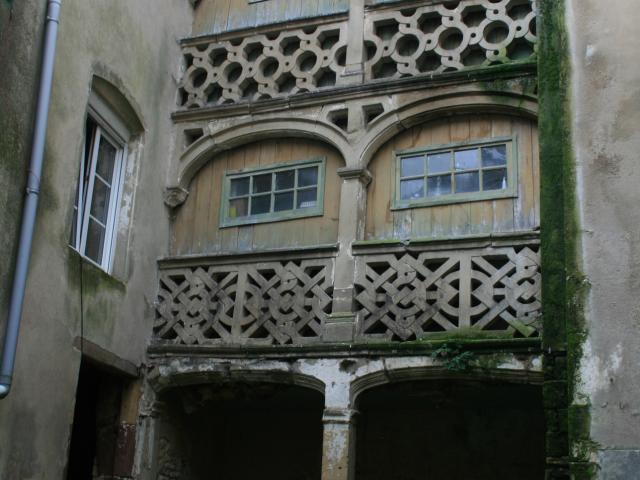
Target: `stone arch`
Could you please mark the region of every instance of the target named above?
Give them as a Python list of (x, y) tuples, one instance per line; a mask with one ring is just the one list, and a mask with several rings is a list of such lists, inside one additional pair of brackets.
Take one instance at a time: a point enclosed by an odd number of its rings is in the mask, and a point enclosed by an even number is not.
[(396, 368), (385, 368), (370, 372), (353, 380), (350, 386), (350, 404), (353, 406), (357, 405), (358, 397), (365, 391), (381, 386), (394, 383), (427, 380), (451, 380), (455, 381), (466, 380), (497, 380), (509, 383), (520, 383), (536, 385), (542, 385), (543, 375), (541, 371), (535, 371), (515, 365), (508, 367), (500, 365), (490, 368), (471, 367), (468, 371), (462, 372), (451, 371), (440, 365), (423, 365), (410, 367), (403, 366)]
[(210, 366), (194, 366), (190, 368), (176, 370), (161, 368), (158, 375), (150, 378), (150, 385), (158, 397), (171, 389), (184, 386), (222, 382), (270, 383), (288, 385), (293, 385), (314, 390), (325, 395), (325, 383), (316, 377), (284, 369), (232, 369), (226, 364), (218, 364), (215, 369)]
[(306, 118), (274, 118), (263, 120), (243, 122), (225, 126), (202, 137), (185, 150), (180, 159), (173, 187), (187, 192), (191, 181), (201, 167), (211, 159), (217, 153), (267, 138), (273, 138), (279, 136), (313, 139), (330, 145), (338, 150), (345, 162), (350, 158), (354, 158), (354, 152), (344, 133), (336, 126)]
[(537, 118), (537, 103), (534, 97), (516, 92), (495, 92), (479, 90), (471, 90), (453, 94), (444, 94), (411, 102), (399, 108), (383, 114), (373, 122), (370, 128), (361, 140), (358, 150), (358, 166), (366, 167), (379, 149), (388, 141), (402, 131), (418, 124), (427, 122), (442, 116), (471, 114), (476, 113), (487, 113), (515, 115), (533, 119)]
[[(258, 369), (246, 368), (234, 369), (226, 362), (222, 362), (176, 370), (171, 367), (161, 375), (169, 383), (155, 385), (156, 402), (153, 409), (155, 418), (154, 463), (159, 473), (171, 473), (177, 478), (206, 479), (215, 469), (223, 478), (282, 478), (281, 472), (290, 467), (296, 473), (286, 478), (319, 478), (322, 456), (321, 436), (322, 432), (321, 418), (324, 398), (324, 384), (314, 378), (279, 367)], [(252, 462), (246, 462), (247, 455)]]
[(500, 478), (539, 479), (544, 473), (545, 458), (544, 445), (544, 414), (541, 382), (498, 371), (454, 373), (432, 368), (388, 372), (392, 382), (380, 381), (361, 391), (355, 406), (358, 412), (355, 435), (355, 467), (361, 479), (387, 478), (395, 474), (409, 478), (421, 478), (425, 477), (458, 479), (475, 478), (481, 479)]

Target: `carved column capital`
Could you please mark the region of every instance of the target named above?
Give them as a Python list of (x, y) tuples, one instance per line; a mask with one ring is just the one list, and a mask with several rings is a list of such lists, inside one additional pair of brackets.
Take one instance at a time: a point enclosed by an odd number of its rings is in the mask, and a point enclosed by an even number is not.
[(323, 413), (322, 421), (325, 425), (330, 424), (338, 425), (355, 424), (357, 416), (359, 412), (357, 410), (349, 408), (326, 408)]
[(342, 167), (337, 170), (337, 174), (344, 179), (356, 179), (360, 181), (365, 187), (370, 183), (372, 179), (372, 175), (369, 170), (365, 168), (355, 167)]
[(173, 208), (183, 204), (188, 196), (189, 192), (185, 189), (181, 187), (177, 186), (173, 186), (169, 187), (166, 187), (163, 196), (164, 202), (168, 207)]

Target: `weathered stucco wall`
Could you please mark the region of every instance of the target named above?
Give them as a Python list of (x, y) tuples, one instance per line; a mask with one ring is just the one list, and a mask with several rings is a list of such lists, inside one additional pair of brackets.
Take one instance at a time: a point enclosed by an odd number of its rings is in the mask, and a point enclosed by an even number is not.
[(639, 376), (640, 348), (638, 337), (640, 322), (640, 227), (640, 170), (637, 165), (640, 148), (640, 70), (638, 58), (640, 12), (636, 1), (602, 2), (598, 0), (573, 0), (568, 3), (567, 22), (570, 36), (572, 69), (573, 148), (576, 160), (577, 192), (581, 226), (580, 240), (583, 270), (588, 291), (585, 310), (586, 332), (573, 403), (590, 405), (593, 450), (600, 464), (599, 479), (635, 479), (640, 469), (640, 380)]
[[(100, 347), (132, 363), (140, 364), (151, 328), (151, 306), (155, 295), (156, 258), (167, 254), (168, 216), (161, 197), (172, 147), (172, 124), (169, 116), (174, 104), (180, 57), (177, 39), (189, 34), (193, 14), (189, 3), (170, 0), (110, 1), (63, 0), (40, 201), (12, 393), (0, 405), (0, 477), (20, 479), (58, 479), (64, 476), (80, 353), (72, 344), (81, 333)], [(139, 116), (145, 129), (125, 171), (136, 195), (124, 199), (124, 218), (130, 223), (125, 243), (118, 243), (118, 254), (127, 256), (118, 280), (83, 262), (68, 245), (73, 203), (82, 147), (83, 129), (92, 77), (96, 73), (117, 86)], [(4, 256), (0, 267), (3, 285), (11, 285), (8, 262), (13, 262), (15, 236), (31, 136), (31, 113), (40, 54), (45, 0), (12, 3), (0, 3), (0, 18), (2, 87), (0, 91), (2, 136), (2, 203), (0, 223)], [(3, 288), (0, 310), (3, 324), (6, 317), (6, 294)]]

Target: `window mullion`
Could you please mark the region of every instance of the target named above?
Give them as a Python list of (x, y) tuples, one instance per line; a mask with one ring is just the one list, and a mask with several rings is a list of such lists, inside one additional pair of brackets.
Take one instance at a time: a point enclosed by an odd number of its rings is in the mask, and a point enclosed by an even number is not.
[(481, 151), (482, 153), (482, 148), (480, 147), (476, 149), (476, 155), (479, 168), (478, 169), (479, 175), (479, 179), (478, 192), (480, 192), (484, 191), (483, 184), (483, 175), (482, 156)]
[(119, 191), (124, 159), (124, 149), (117, 149), (116, 154), (109, 192), (109, 207), (107, 217), (102, 263), (104, 268), (109, 269), (112, 257), (112, 248), (114, 243), (116, 214), (118, 206)]
[(455, 155), (453, 150), (451, 150), (450, 152), (449, 150), (450, 160), (450, 169), (451, 181), (452, 185), (451, 192), (453, 195), (457, 194), (456, 175), (455, 159)]
[(423, 198), (427, 199), (428, 195), (428, 179), (429, 175), (428, 166), (428, 155), (424, 153), (423, 158), (423, 173), (424, 171), (423, 180), (423, 189), (424, 193)]
[(252, 212), (252, 208), (253, 190), (253, 175), (249, 175), (249, 188), (248, 197), (247, 216), (251, 216)]
[(83, 215), (81, 241), (80, 251), (82, 255), (85, 255), (88, 228), (89, 222), (91, 203), (92, 202), (96, 167), (99, 148), (98, 148), (101, 137), (101, 131), (100, 127), (96, 125), (94, 138), (91, 144), (91, 161), (88, 176), (88, 185), (83, 210)]
[(270, 203), (270, 208), (269, 212), (271, 213), (275, 211), (275, 201), (276, 179), (276, 172), (272, 172), (271, 177), (271, 182)]
[[(84, 195), (85, 171), (86, 155), (88, 154), (86, 151), (86, 140), (83, 144), (82, 162), (80, 164), (79, 180), (77, 189), (76, 208), (75, 230), (74, 247), (78, 250), (80, 250), (81, 236), (84, 208)], [(86, 132), (86, 134), (91, 134), (91, 132)]]

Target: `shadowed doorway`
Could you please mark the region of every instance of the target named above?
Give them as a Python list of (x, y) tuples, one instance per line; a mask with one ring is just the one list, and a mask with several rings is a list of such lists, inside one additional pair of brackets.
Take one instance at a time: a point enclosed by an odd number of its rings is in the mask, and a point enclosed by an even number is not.
[(356, 480), (539, 480), (544, 478), (544, 422), (541, 387), (529, 385), (467, 381), (426, 380), (390, 384), (373, 388), (362, 393), (358, 402)]
[(158, 448), (158, 477), (173, 475), (185, 480), (203, 480), (213, 478), (232, 480), (260, 479), (265, 480), (320, 480), (322, 455), (322, 415), (324, 404), (323, 395), (315, 390), (296, 386), (271, 383), (229, 383), (175, 388), (164, 396), (165, 411)]

